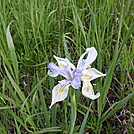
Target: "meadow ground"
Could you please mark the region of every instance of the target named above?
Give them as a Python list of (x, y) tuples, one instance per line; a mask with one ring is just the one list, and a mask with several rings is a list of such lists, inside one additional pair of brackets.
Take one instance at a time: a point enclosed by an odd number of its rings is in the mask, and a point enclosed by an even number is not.
[[(134, 4), (133, 0), (52, 0), (0, 0), (0, 134), (7, 134), (52, 133), (57, 133), (62, 134), (66, 133), (93, 134), (132, 134), (134, 130), (133, 124), (134, 122), (134, 93), (133, 89), (134, 69), (133, 61), (134, 57), (134, 39), (133, 35), (134, 31)], [(92, 66), (107, 75), (93, 81), (95, 93), (100, 92), (100, 97), (93, 101), (83, 96), (80, 88), (76, 91), (77, 117), (75, 123), (73, 121), (74, 129), (70, 122), (73, 118), (71, 110), (72, 104), (70, 100), (71, 93), (63, 102), (57, 103), (50, 109), (52, 89), (58, 82), (64, 78), (60, 77), (53, 78), (47, 75), (48, 69), (47, 65), (51, 62), (56, 62), (53, 56), (66, 57), (76, 65), (79, 58), (86, 49), (94, 46), (99, 54)], [(6, 29), (10, 23), (10, 32)], [(73, 132), (70, 131), (72, 128)]]

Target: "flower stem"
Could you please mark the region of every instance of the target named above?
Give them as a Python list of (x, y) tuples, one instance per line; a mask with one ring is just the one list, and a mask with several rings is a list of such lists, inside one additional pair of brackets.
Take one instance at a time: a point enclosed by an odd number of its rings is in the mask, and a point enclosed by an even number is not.
[(76, 106), (76, 100), (75, 93), (75, 89), (71, 89), (71, 115), (70, 128), (70, 133), (68, 134), (73, 134), (74, 126), (75, 126), (76, 116), (77, 115), (76, 110), (77, 109)]

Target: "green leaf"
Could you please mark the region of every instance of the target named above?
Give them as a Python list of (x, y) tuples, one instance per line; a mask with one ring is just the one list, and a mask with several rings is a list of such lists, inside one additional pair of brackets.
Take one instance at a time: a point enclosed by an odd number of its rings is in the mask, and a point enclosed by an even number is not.
[(21, 107), (21, 111), (23, 111), (25, 104), (27, 104), (27, 101), (30, 96), (34, 93), (41, 84), (43, 81), (44, 83), (44, 79), (45, 80), (47, 76), (44, 76), (35, 86), (33, 89), (25, 99)]
[[(107, 111), (103, 114), (100, 120), (101, 124), (102, 123), (106, 120), (111, 116), (117, 112), (126, 102), (127, 104), (127, 102), (134, 94), (134, 92), (133, 92), (126, 97), (117, 103), (117, 105), (109, 112), (107, 114)], [(107, 110), (109, 111), (109, 109)], [(112, 107), (112, 106), (111, 105), (111, 107)], [(110, 109), (111, 109), (111, 108), (110, 107)]]
[(80, 129), (79, 134), (84, 134), (84, 130), (88, 117), (89, 113), (91, 110), (91, 109), (92, 101), (87, 111), (83, 121)]
[(6, 36), (9, 50), (12, 52), (16, 50), (15, 49), (13, 42), (12, 37), (10, 33), (10, 24), (12, 23), (10, 23), (7, 28), (6, 32)]
[(49, 127), (51, 128), (46, 128), (39, 130), (41, 131), (39, 131), (33, 133), (41, 133), (54, 132), (58, 132), (63, 131), (58, 127)]
[(24, 102), (25, 99), (25, 95), (24, 94), (14, 80), (8, 71), (4, 63), (4, 67), (7, 75), (12, 85), (20, 97)]
[(9, 50), (10, 50), (10, 54), (12, 55), (10, 55), (12, 62), (14, 71), (15, 79), (16, 83), (19, 84), (18, 75), (19, 71), (18, 68), (18, 64), (17, 57), (15, 52), (15, 48), (13, 42), (12, 37), (10, 33), (10, 24), (12, 23), (10, 23), (7, 28), (6, 32), (6, 36)]
[[(39, 93), (40, 97), (41, 105), (43, 112), (45, 112), (44, 116), (45, 118), (46, 126), (49, 127), (50, 125), (50, 113), (48, 112), (46, 103), (44, 95), (43, 90), (41, 87), (41, 85), (39, 85)], [(40, 81), (39, 76), (38, 78), (38, 74), (37, 77), (38, 83)]]
[(65, 55), (70, 61), (71, 59), (70, 54), (68, 50), (68, 47), (66, 42), (67, 42), (65, 38), (65, 37), (64, 33), (63, 36), (64, 48)]
[(15, 108), (17, 106), (13, 106), (11, 107), (0, 107), (0, 110), (11, 109), (11, 108)]

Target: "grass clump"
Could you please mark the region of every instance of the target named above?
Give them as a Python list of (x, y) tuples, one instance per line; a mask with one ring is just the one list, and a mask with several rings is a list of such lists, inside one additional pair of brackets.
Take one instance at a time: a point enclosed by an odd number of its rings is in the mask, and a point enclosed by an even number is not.
[(70, 111), (70, 100), (68, 97), (63, 103), (58, 103), (51, 109), (49, 109), (51, 101), (51, 92), (54, 86), (60, 78), (56, 79), (55, 81), (47, 75), (48, 70), (47, 66), (50, 61), (54, 61), (53, 56), (66, 57), (75, 63), (86, 48), (93, 46), (98, 50), (98, 57), (93, 66), (102, 72), (107, 73), (106, 78), (95, 81), (93, 82), (98, 84), (94, 87), (95, 91), (99, 91), (101, 95), (98, 100), (92, 101), (81, 96), (80, 89), (76, 91), (77, 111), (77, 117), (73, 134), (77, 133), (81, 134), (86, 132), (98, 134), (99, 133), (121, 133), (126, 132), (132, 134), (133, 130), (132, 124), (133, 124), (133, 87), (133, 61), (134, 41), (133, 32), (134, 28), (133, 9), (134, 2), (131, 0), (126, 1), (122, 0), (100, 0), (83, 1), (81, 0), (58, 0), (49, 1), (43, 0), (39, 1), (33, 0), (28, 1), (14, 0), (1, 0), (0, 5), (0, 75), (0, 133), (50, 133), (69, 133)]

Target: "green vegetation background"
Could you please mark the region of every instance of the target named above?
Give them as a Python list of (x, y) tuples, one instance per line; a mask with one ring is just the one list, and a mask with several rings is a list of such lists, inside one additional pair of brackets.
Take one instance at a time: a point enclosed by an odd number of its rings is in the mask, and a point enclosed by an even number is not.
[[(54, 79), (49, 77), (47, 74), (48, 69), (47, 66), (50, 61), (55, 62), (53, 55), (69, 58), (75, 65), (80, 55), (84, 52), (86, 48), (94, 46), (98, 52), (97, 60), (91, 65), (106, 74), (108, 75), (104, 78), (99, 79), (93, 82), (97, 85), (93, 88), (101, 93), (100, 98), (92, 102), (81, 95), (81, 89), (77, 90), (76, 96), (77, 102), (77, 118), (74, 133), (85, 134), (83, 133), (96, 134), (100, 133), (107, 134), (120, 134), (124, 132), (131, 134), (134, 129), (132, 125), (134, 121), (133, 116), (134, 108), (133, 91), (134, 65), (133, 67), (134, 51), (134, 39), (133, 35), (134, 27), (134, 2), (131, 0), (123, 1), (125, 0), (0, 0), (0, 133), (5, 134), (10, 133), (14, 134), (29, 133), (46, 133), (51, 132), (56, 133), (68, 133), (71, 126), (69, 126), (70, 118), (70, 101), (69, 96), (64, 102), (58, 103), (51, 109), (49, 109), (51, 101), (51, 91), (54, 86), (61, 78), (59, 77)], [(10, 23), (10, 33), (6, 29)]]

